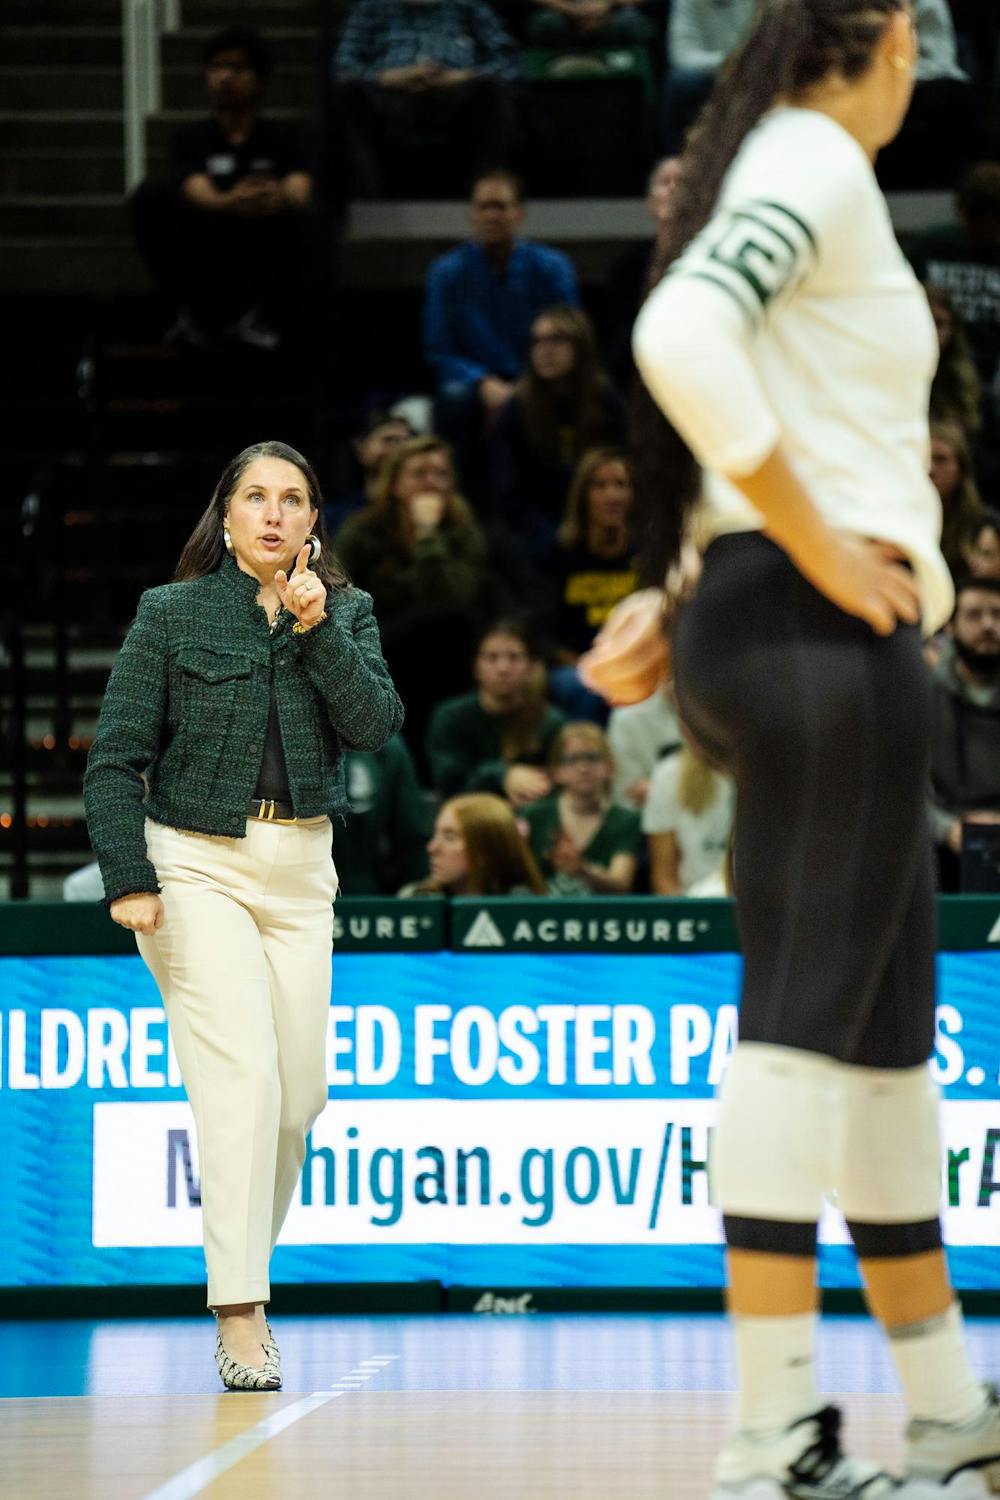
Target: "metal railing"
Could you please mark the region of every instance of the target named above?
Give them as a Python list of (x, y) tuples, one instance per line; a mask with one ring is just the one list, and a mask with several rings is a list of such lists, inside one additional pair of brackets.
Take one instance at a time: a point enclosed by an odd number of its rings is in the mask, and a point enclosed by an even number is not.
[(124, 83), (124, 144), (125, 190), (129, 193), (146, 175), (146, 120), (162, 106), (160, 40), (163, 33), (177, 31), (181, 23), (181, 0), (122, 0)]

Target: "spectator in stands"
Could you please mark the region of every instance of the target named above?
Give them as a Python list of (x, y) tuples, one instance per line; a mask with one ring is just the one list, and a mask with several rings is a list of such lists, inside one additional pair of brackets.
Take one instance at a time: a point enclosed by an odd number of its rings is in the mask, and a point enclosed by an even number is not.
[(942, 881), (946, 889), (957, 889), (957, 859), (961, 852), (963, 822), (1000, 822), (1000, 579), (983, 577), (962, 582), (957, 591), (956, 610), (949, 629), (950, 642), (933, 672), (932, 815), (940, 848)]
[(931, 458), (930, 477), (941, 498), (943, 514), (942, 551), (955, 577), (961, 576), (967, 568), (967, 553), (984, 509), (976, 483), (969, 443), (962, 429), (953, 423), (934, 423), (931, 427)]
[(984, 386), (991, 389), (1000, 361), (1000, 162), (979, 162), (961, 179), (956, 196), (957, 227), (947, 226), (931, 230), (913, 242), (909, 255), (921, 280), (947, 293), (964, 325), (974, 361)]
[(615, 767), (606, 734), (592, 722), (567, 723), (555, 737), (548, 757), (556, 793), (522, 809), (528, 826), (530, 845), (553, 895), (625, 894), (633, 889), (642, 843), (639, 814), (614, 805), (609, 794)]
[(648, 839), (651, 887), (655, 895), (671, 896), (688, 895), (722, 868), (728, 850), (735, 805), (733, 782), (715, 769), (688, 740), (678, 753), (660, 760), (653, 770), (642, 815), (642, 828)]
[(1000, 579), (1000, 511), (985, 508), (971, 538), (966, 556), (969, 574), (975, 579)]
[(565, 718), (545, 700), (544, 673), (524, 626), (513, 620), (497, 620), (486, 627), (479, 637), (474, 663), (475, 691), (440, 702), (432, 716), (428, 732), (427, 750), (433, 785), (444, 796), (479, 790), (502, 792), (516, 808), (546, 796), (552, 787), (545, 765), (550, 747)]
[(642, 809), (648, 797), (650, 780), (658, 762), (679, 750), (682, 743), (677, 715), (669, 690), (665, 681), (658, 690), (643, 701), (613, 709), (608, 722), (607, 733), (616, 768), (612, 789), (613, 800), (619, 805), (631, 809)]
[(939, 362), (931, 389), (930, 412), (933, 421), (958, 424), (972, 438), (978, 433), (982, 424), (982, 389), (963, 324), (955, 311), (952, 297), (939, 287), (930, 286), (926, 288), (929, 305), (936, 325), (939, 347)]
[(421, 768), (426, 724), (437, 701), (468, 683), (468, 641), (489, 601), (486, 544), (468, 505), (457, 490), (451, 448), (439, 437), (427, 435), (404, 441), (384, 461), (374, 486), (372, 502), (345, 522), (334, 541), (337, 554), (354, 582), (377, 599), (383, 650), (406, 711), (403, 735)]
[(608, 713), (606, 701), (582, 685), (576, 672), (576, 661), (589, 647), (615, 605), (638, 587), (633, 558), (633, 523), (634, 492), (630, 460), (623, 449), (608, 447), (589, 450), (576, 466), (556, 547), (544, 571), (554, 588), (554, 605), (547, 632), (556, 664), (549, 677), (551, 697), (572, 718), (586, 718), (604, 724)]
[(707, 99), (722, 61), (739, 45), (751, 21), (756, 0), (672, 0), (668, 25), (668, 70), (665, 80), (663, 106), (665, 149), (669, 155), (679, 154), (683, 147), (686, 131)]
[(553, 550), (576, 463), (588, 449), (604, 444), (621, 444), (625, 435), (625, 406), (601, 367), (592, 323), (583, 310), (569, 305), (551, 307), (537, 316), (532, 324), (530, 353), (526, 369), (497, 417), (492, 446), (492, 491), (497, 525), (515, 540), (526, 558), (535, 563)]
[(663, 157), (652, 169), (647, 183), (646, 206), (654, 227), (654, 237), (629, 246), (614, 263), (608, 276), (604, 343), (609, 371), (619, 388), (627, 392), (636, 376), (631, 345), (632, 329), (648, 290), (653, 258), (660, 246), (667, 223), (674, 191), (680, 179), (680, 160), (677, 156)]
[(485, 540), (466, 502), (457, 491), (451, 453), (447, 444), (434, 435), (411, 438), (397, 445), (386, 458), (373, 485), (371, 503), (346, 521), (335, 538), (335, 551), (355, 583), (372, 594), (382, 623), (421, 606), (455, 605), (469, 607), (480, 597), (486, 570)]
[(397, 734), (379, 750), (374, 752), (351, 749), (345, 750), (345, 787), (351, 810), (346, 823), (334, 825), (334, 857), (342, 893), (350, 896), (393, 893), (406, 881), (417, 879), (425, 867), (425, 846), (430, 820), (427, 804), (418, 783), (414, 764), (404, 741)]
[(302, 322), (304, 307), (316, 293), (314, 224), (310, 212), (314, 184), (299, 130), (260, 116), (262, 95), (273, 64), (270, 51), (255, 30), (236, 25), (213, 35), (204, 48), (205, 80), (212, 117), (173, 133), (169, 143), (170, 182), (143, 182), (128, 201), (136, 243), (154, 282), (172, 306), (176, 321), (168, 337), (205, 349), (223, 334), (253, 348), (271, 351), (279, 346), (282, 328)]
[[(340, 107), (337, 113), (351, 143), (358, 194), (373, 199), (404, 186), (412, 194), (414, 176), (434, 170), (426, 182), (436, 196), (459, 195), (474, 173), (504, 164), (510, 156), (516, 121), (514, 85), (518, 72), (515, 44), (486, 0), (357, 0), (347, 19), (334, 64)], [(429, 134), (439, 146), (414, 159), (414, 145)]]
[(527, 39), (532, 46), (550, 49), (570, 49), (595, 46), (647, 46), (654, 40), (654, 25), (643, 11), (647, 0), (532, 0), (533, 12), (527, 24)]
[(326, 527), (330, 535), (334, 535), (349, 517), (373, 501), (377, 480), (383, 461), (403, 443), (417, 434), (406, 416), (382, 410), (376, 410), (370, 413), (362, 429), (353, 439), (352, 450), (360, 470), (361, 484), (338, 501), (327, 503), (325, 514)]
[(473, 185), (471, 200), (472, 239), (434, 260), (427, 274), (424, 309), (424, 356), (436, 375), (438, 394), (436, 422), (438, 429), (467, 448), (480, 438), (484, 426), (510, 398), (529, 353), (532, 323), (540, 312), (551, 305), (580, 302), (575, 270), (566, 254), (520, 236), (525, 214), (521, 180), (507, 171), (495, 171), (479, 177)]
[(976, 153), (980, 143), (974, 91), (968, 76), (959, 64), (955, 28), (947, 0), (915, 0), (915, 18), (919, 47), (915, 88), (906, 120), (897, 138), (878, 154), (878, 180), (886, 190), (952, 187)]
[[(879, 154), (879, 178), (892, 188), (949, 186), (969, 159), (976, 143), (974, 98), (969, 79), (958, 64), (954, 27), (946, 0), (915, 0), (915, 20), (919, 41), (917, 80), (909, 113), (898, 140)], [(738, 47), (749, 27), (757, 0), (673, 0), (668, 27), (669, 68), (664, 93), (665, 146), (671, 154), (681, 149), (686, 131), (707, 99), (721, 63)]]
[(546, 885), (509, 804), (495, 794), (479, 792), (453, 797), (440, 808), (427, 849), (430, 857), (430, 874), (426, 879), (402, 888), (400, 895), (433, 894), (493, 896), (504, 895), (546, 895)]

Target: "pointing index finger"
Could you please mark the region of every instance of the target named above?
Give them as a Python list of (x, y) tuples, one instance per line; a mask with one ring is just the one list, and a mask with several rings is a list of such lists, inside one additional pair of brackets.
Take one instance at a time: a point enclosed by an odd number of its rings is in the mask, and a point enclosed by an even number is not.
[(307, 566), (311, 553), (311, 546), (307, 543), (301, 549), (296, 559), (295, 573), (300, 574), (307, 571)]

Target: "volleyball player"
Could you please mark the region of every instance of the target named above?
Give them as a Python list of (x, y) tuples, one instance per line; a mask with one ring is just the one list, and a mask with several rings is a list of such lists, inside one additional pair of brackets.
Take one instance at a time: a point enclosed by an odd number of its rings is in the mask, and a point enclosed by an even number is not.
[[(741, 1423), (718, 1460), (715, 1496), (857, 1497), (921, 1494), (973, 1469), (1000, 1492), (1000, 1409), (996, 1392), (973, 1375), (941, 1244), (938, 1103), (928, 1068), (934, 1033), (934, 897), (925, 802), (929, 754), (928, 691), (920, 638), (948, 618), (954, 597), (939, 545), (941, 513), (927, 476), (927, 402), (937, 351), (925, 299), (897, 246), (871, 163), (902, 124), (912, 91), (917, 50), (912, 11), (906, 0), (765, 0), (688, 142), (659, 280), (640, 315), (633, 338), (638, 366), (650, 395), (639, 448), (640, 482), (659, 511), (648, 551), (661, 579), (688, 523), (706, 547), (701, 578), (675, 625), (674, 668), (679, 705), (695, 737), (737, 779), (736, 890), (745, 959), (740, 1038), (721, 1093), (713, 1179), (729, 1245), (729, 1299), (738, 1357)], [(841, 1451), (839, 1410), (820, 1401), (814, 1379), (817, 1223), (825, 1196), (835, 1196), (854, 1237), (872, 1310), (885, 1326), (910, 1412), (904, 1483)], [(582, 667), (588, 681), (619, 703), (650, 693), (663, 666), (662, 595), (645, 593), (620, 606)]]

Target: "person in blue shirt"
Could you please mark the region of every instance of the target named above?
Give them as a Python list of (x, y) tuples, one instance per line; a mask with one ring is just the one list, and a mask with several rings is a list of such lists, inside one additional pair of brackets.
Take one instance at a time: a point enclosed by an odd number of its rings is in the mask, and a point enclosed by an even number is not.
[(521, 237), (525, 213), (521, 180), (511, 172), (496, 170), (479, 177), (473, 184), (471, 199), (472, 239), (432, 261), (426, 278), (424, 312), (424, 347), (426, 360), (436, 375), (438, 391), (435, 425), (458, 448), (463, 473), (470, 449), (514, 392), (514, 384), (527, 362), (533, 321), (545, 309), (558, 304), (579, 305), (580, 297), (575, 267), (564, 253)]
[(352, 150), (356, 193), (362, 196), (459, 196), (473, 172), (507, 161), (516, 132), (518, 60), (514, 42), (486, 0), (358, 0), (351, 10), (333, 63), (337, 87), (333, 104)]

